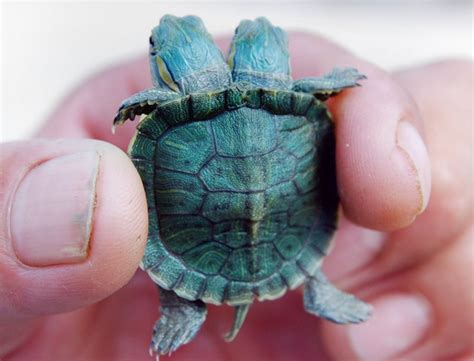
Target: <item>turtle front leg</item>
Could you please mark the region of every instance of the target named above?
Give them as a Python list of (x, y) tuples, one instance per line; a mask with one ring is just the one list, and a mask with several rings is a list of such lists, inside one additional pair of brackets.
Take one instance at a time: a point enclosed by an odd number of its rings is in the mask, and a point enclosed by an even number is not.
[(194, 338), (206, 319), (207, 311), (206, 305), (201, 301), (189, 301), (179, 297), (172, 291), (168, 291), (158, 287), (160, 294), (160, 312), (161, 316), (154, 326), (150, 350), (150, 354), (157, 353), (162, 355), (172, 353), (182, 345), (186, 344)]
[(372, 313), (372, 306), (360, 300), (354, 296), (343, 292), (339, 290), (329, 282), (321, 270), (319, 270), (305, 283), (304, 296), (304, 306), (307, 312), (339, 324), (360, 323), (369, 319)]
[(361, 74), (355, 68), (335, 68), (332, 72), (320, 77), (310, 77), (301, 79), (293, 82), (292, 90), (299, 92), (304, 92), (313, 94), (317, 98), (321, 100), (325, 100), (330, 97), (336, 95), (344, 89), (359, 86), (358, 80), (366, 79), (366, 76)]
[(151, 112), (163, 103), (167, 101), (175, 99), (181, 96), (179, 93), (156, 88), (152, 88), (141, 91), (135, 94), (123, 101), (118, 110), (113, 122), (113, 127), (122, 124), (129, 119), (133, 120), (137, 115), (148, 114)]

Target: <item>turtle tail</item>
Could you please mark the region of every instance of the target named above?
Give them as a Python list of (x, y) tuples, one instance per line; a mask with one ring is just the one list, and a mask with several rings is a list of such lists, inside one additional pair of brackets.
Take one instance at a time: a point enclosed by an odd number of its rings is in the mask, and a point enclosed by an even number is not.
[(248, 313), (249, 307), (250, 309), (251, 304), (245, 304), (243, 305), (235, 306), (235, 312), (234, 321), (231, 329), (224, 337), (224, 339), (228, 342), (230, 342), (234, 340), (238, 333), (245, 320)]

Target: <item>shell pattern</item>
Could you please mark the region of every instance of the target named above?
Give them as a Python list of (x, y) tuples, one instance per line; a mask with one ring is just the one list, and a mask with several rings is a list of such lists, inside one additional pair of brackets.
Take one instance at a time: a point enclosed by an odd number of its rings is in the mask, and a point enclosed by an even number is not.
[(233, 305), (252, 302), (252, 298), (273, 299), (298, 286), (319, 266), (321, 259), (325, 254), (336, 224), (338, 199), (335, 186), (333, 126), (323, 103), (307, 94), (284, 91), (240, 90), (235, 86), (226, 90), (197, 96), (191, 95), (169, 102), (158, 108), (141, 122), (129, 152), (143, 180), (147, 194), (150, 218), (150, 232), (143, 265), (155, 282), (165, 289), (172, 289), (180, 296), (190, 300), (201, 299), (206, 302), (217, 304), (225, 302)]

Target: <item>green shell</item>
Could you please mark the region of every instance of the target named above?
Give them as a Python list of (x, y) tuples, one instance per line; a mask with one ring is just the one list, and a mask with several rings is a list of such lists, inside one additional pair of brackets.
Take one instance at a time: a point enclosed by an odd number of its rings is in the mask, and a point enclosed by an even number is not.
[(149, 212), (149, 237), (142, 266), (157, 284), (189, 300), (200, 299), (207, 303), (236, 305), (249, 303), (254, 299), (262, 300), (279, 298), (288, 290), (297, 287), (318, 268), (327, 250), (337, 222), (338, 201), (335, 177), (333, 124), (324, 104), (309, 94), (283, 90), (262, 90), (235, 84), (227, 89), (213, 92), (195, 93), (164, 103), (140, 122), (129, 150), (132, 160), (140, 173), (146, 190)]

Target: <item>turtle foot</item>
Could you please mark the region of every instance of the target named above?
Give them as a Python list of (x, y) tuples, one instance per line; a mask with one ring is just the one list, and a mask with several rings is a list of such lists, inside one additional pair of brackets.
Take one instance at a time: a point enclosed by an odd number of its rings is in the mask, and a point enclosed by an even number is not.
[(339, 324), (360, 323), (369, 319), (372, 313), (372, 306), (360, 300), (354, 296), (343, 292), (334, 287), (325, 277), (322, 271), (318, 271), (316, 275), (309, 279), (305, 285), (304, 296), (304, 305), (307, 312)]
[(175, 351), (181, 346), (191, 341), (196, 335), (206, 318), (207, 310), (203, 302), (199, 301), (190, 301), (180, 298), (171, 291), (160, 290), (161, 312), (161, 317), (154, 325), (152, 339), (150, 346), (150, 354), (164, 355), (169, 354)]
[(359, 81), (367, 78), (366, 76), (360, 73), (354, 68), (336, 68), (331, 72), (319, 77), (310, 77), (297, 80), (293, 83), (292, 87), (293, 91), (310, 93), (320, 100), (325, 100), (332, 96), (336, 95), (345, 89), (353, 87), (360, 86)]

